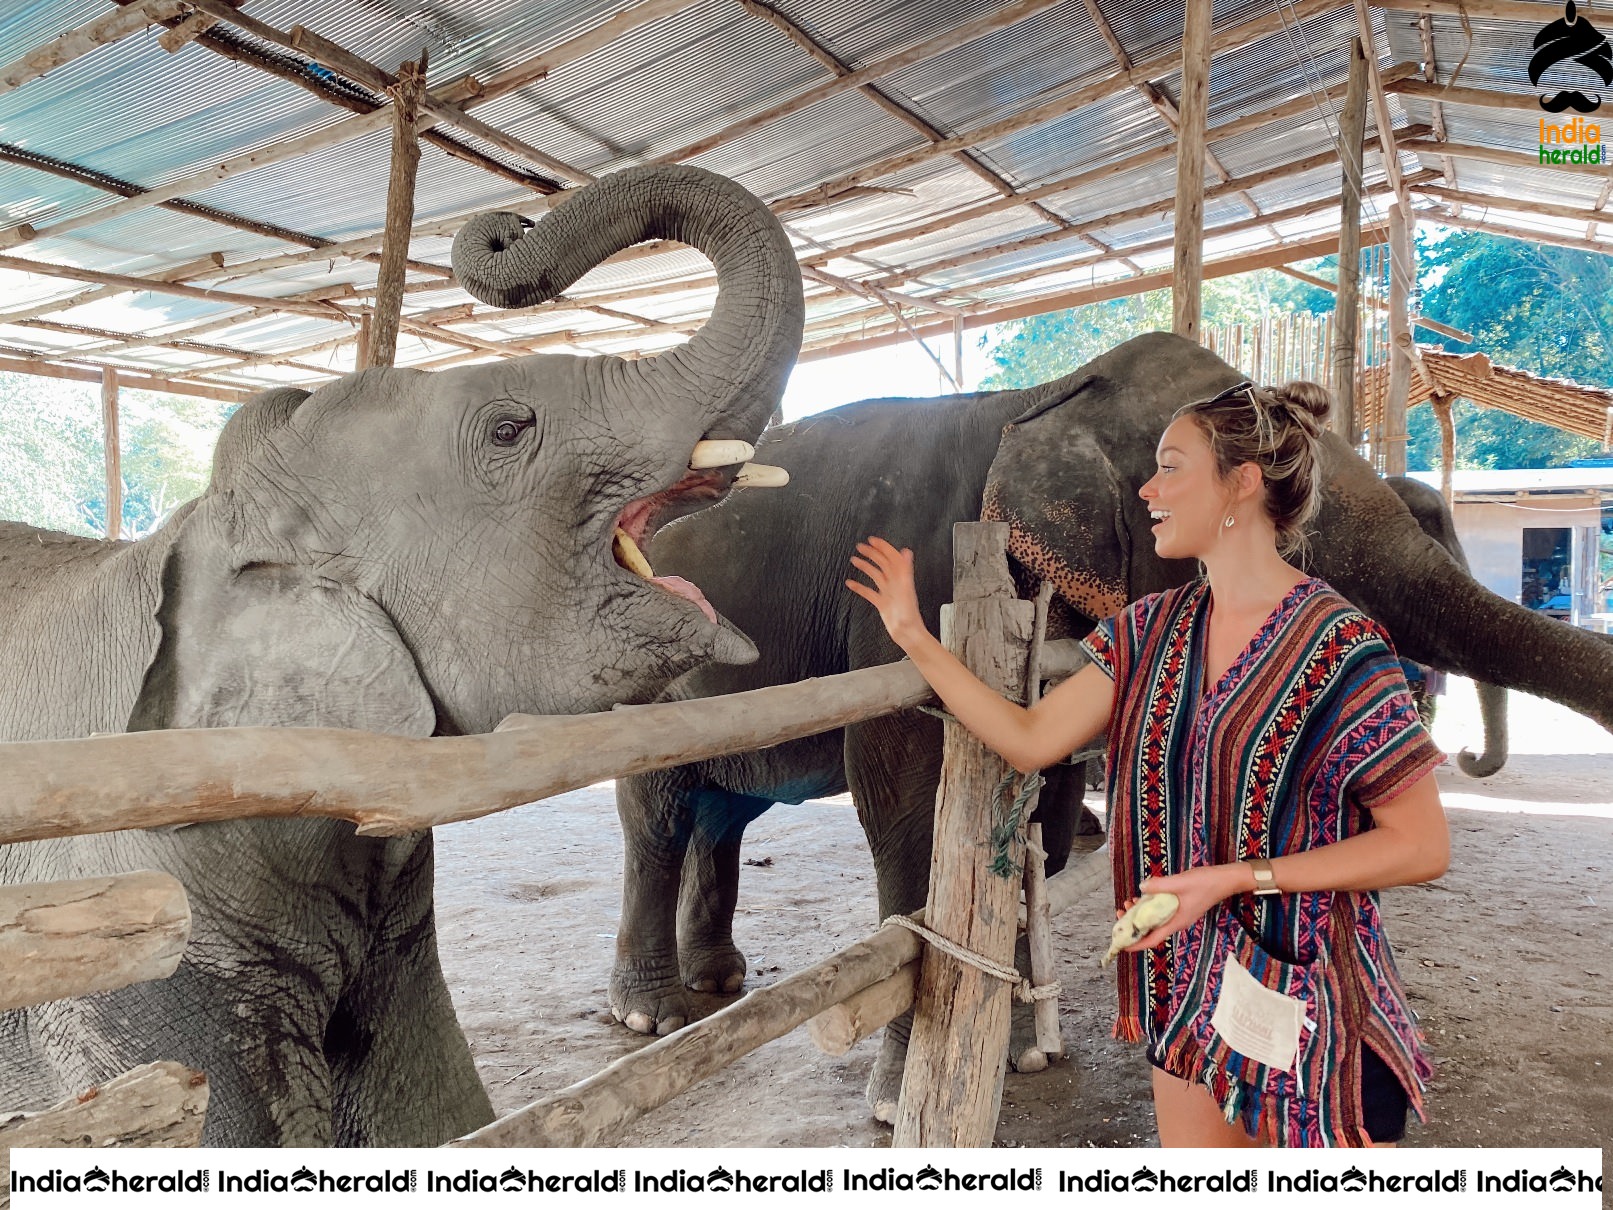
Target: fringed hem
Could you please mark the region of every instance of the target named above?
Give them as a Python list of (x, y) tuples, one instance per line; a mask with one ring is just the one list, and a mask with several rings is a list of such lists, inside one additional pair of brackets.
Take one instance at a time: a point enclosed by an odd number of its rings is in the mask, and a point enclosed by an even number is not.
[(1136, 1017), (1124, 1016), (1118, 1016), (1113, 1024), (1111, 1036), (1120, 1041), (1132, 1043), (1141, 1043), (1147, 1040), (1142, 1030), (1140, 1021)]

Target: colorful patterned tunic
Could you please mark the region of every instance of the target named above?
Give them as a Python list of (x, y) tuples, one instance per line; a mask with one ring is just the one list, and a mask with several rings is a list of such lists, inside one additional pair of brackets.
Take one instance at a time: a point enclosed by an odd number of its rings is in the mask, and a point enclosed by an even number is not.
[[(1210, 594), (1205, 581), (1143, 598), (1100, 624), (1082, 645), (1116, 685), (1107, 756), (1110, 833), (1117, 907), (1146, 877), (1258, 856), (1272, 857), (1333, 843), (1371, 827), (1370, 810), (1391, 801), (1444, 759), (1420, 724), (1385, 632), (1320, 580), (1310, 579), (1292, 589), (1216, 684), (1200, 692)], [(1307, 892), (1266, 897), (1240, 896), (1213, 907), (1199, 922), (1150, 951), (1121, 955), (1116, 1037), (1149, 1043), (1153, 1057), (1180, 1078), (1205, 1084), (1228, 1114), (1252, 1135), (1289, 1146), (1361, 1143), (1360, 1046), (1369, 1044), (1406, 1087), (1412, 1109), (1422, 1118), (1421, 1090), (1432, 1072), (1383, 932), (1376, 893)], [(1308, 1018), (1294, 1071), (1266, 1067), (1230, 1048), (1209, 1024), (1229, 953), (1267, 987), (1305, 1001)]]

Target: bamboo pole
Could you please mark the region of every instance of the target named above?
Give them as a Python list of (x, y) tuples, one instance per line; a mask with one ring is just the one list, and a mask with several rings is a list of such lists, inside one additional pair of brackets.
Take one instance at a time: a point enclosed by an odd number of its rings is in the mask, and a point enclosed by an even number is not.
[(1564, 235), (1541, 228), (1525, 228), (1499, 223), (1486, 219), (1475, 219), (1466, 214), (1458, 215), (1449, 213), (1441, 214), (1436, 213), (1435, 218), (1441, 224), (1486, 232), (1528, 242), (1562, 247), (1613, 255), (1613, 240), (1605, 239), (1591, 240)]
[(117, 370), (109, 367), (102, 371), (101, 380), (105, 496), (104, 535), (107, 540), (114, 541), (120, 538), (123, 497), (121, 475), (121, 444), (119, 428), (119, 387)]
[(1404, 12), (1414, 12), (1475, 18), (1496, 18), (1524, 22), (1534, 26), (1542, 26), (1562, 15), (1562, 6), (1553, 2), (1536, 3), (1531, 0), (1371, 0), (1372, 7)]
[(126, 7), (107, 13), (84, 25), (68, 31), (25, 55), (20, 59), (0, 69), (0, 96), (12, 90), (102, 46), (139, 32), (149, 24), (177, 15), (182, 7), (179, 0), (136, 0)]
[(1352, 446), (1358, 441), (1358, 409), (1355, 397), (1357, 336), (1358, 332), (1361, 204), (1364, 187), (1364, 155), (1367, 82), (1365, 55), (1359, 36), (1352, 41), (1345, 102), (1339, 120), (1341, 166), (1340, 241), (1334, 335), (1329, 379), (1334, 403), (1332, 426)]
[(1519, 214), (1587, 221), (1613, 222), (1613, 213), (1532, 199), (1510, 199), (1473, 193), (1430, 183), (1413, 187), (1413, 192), (1455, 205), (1469, 205), (1486, 210), (1501, 210)]
[(893, 925), (770, 987), (756, 989), (735, 1003), (607, 1066), (602, 1072), (533, 1103), (451, 1144), (455, 1147), (590, 1147), (616, 1142), (622, 1128), (766, 1043), (787, 1033), (865, 987), (889, 977), (918, 955), (919, 941), (912, 933)]
[(1412, 218), (1397, 204), (1389, 210), (1391, 276), (1388, 318), (1390, 327), (1390, 374), (1384, 402), (1384, 428), (1385, 474), (1403, 476), (1406, 472), (1407, 441), (1406, 412), (1413, 366), (1413, 345), (1409, 315), (1411, 286), (1414, 276), (1410, 230)]
[(413, 224), (415, 184), (420, 155), (416, 127), (426, 82), (427, 54), (423, 49), (419, 61), (400, 65), (397, 84), (388, 90), (392, 98), (393, 137), (382, 255), (365, 365), (387, 367), (394, 364), (402, 304), (402, 294), (409, 243), (409, 231)]
[(169, 874), (144, 871), (110, 877), (0, 887), (0, 1010), (21, 1008), (168, 977), (177, 967), (189, 936), (191, 917), (184, 888)]
[[(932, 692), (908, 661), (716, 698), (630, 707), (579, 716), (509, 716), (493, 734), (421, 739), (321, 728), (230, 728), (141, 732), (80, 739), (0, 743), (0, 843), (122, 829), (248, 817), (320, 816), (353, 820), (363, 834), (394, 835), (492, 813), (607, 779), (768, 746), (934, 701)], [(1046, 670), (1049, 680), (1069, 674), (1080, 657), (1072, 640), (1047, 645)]]
[(1202, 317), (1203, 219), (1204, 174), (1210, 54), (1211, 0), (1186, 0), (1182, 46), (1181, 116), (1177, 142), (1174, 236), (1173, 332), (1188, 339), (1197, 339)]
[[(893, 1146), (989, 1146), (997, 1123), (1009, 1034), (1011, 988), (1002, 980), (932, 945), (922, 963), (907, 1063), (894, 1126)], [(926, 912), (926, 927), (983, 960), (1010, 968), (1013, 962), (1020, 880), (991, 872), (992, 848), (980, 839), (991, 835), (1015, 871), (1023, 861), (1023, 834), (1007, 835), (996, 797), (1009, 766), (958, 724), (946, 723)], [(1025, 653), (1031, 634), (1033, 606), (1016, 598), (1006, 559), (1007, 524), (970, 522), (954, 525), (954, 601), (942, 611), (943, 641), (986, 685), (998, 692), (1019, 693), (1023, 686)]]

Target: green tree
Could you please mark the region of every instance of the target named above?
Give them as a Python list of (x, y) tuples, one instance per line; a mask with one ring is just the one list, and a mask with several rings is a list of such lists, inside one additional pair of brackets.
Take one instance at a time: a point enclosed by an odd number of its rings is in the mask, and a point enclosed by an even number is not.
[[(1435, 336), (1435, 341), (1454, 351), (1484, 351), (1496, 363), (1541, 376), (1566, 378), (1588, 385), (1613, 387), (1613, 369), (1607, 358), (1613, 346), (1613, 257), (1463, 230), (1419, 231), (1419, 278), (1424, 287), (1422, 314), (1471, 333), (1472, 344)], [(1453, 409), (1457, 468), (1550, 467), (1600, 450), (1600, 444), (1527, 419), (1459, 401)], [(1431, 407), (1416, 407), (1408, 415), (1408, 465), (1417, 470), (1438, 466), (1439, 433)], [(1418, 340), (1427, 341), (1434, 335), (1423, 328)]]
[[(97, 535), (105, 532), (106, 497), (99, 394), (93, 386), (19, 375), (0, 375), (0, 517), (61, 531)], [(120, 401), (121, 472), (123, 481), (122, 533), (135, 538), (154, 529), (174, 506), (198, 495), (207, 483), (212, 447), (233, 406), (192, 398), (125, 390)]]
[[(982, 389), (1022, 388), (1049, 381), (1071, 372), (1102, 353), (1143, 332), (1170, 329), (1172, 322), (1171, 291), (1158, 290), (1016, 321), (1008, 326), (991, 354), (997, 369), (982, 381)], [(1332, 293), (1271, 270), (1204, 282), (1202, 301), (1205, 324), (1252, 323), (1274, 310), (1320, 312), (1332, 309)]]

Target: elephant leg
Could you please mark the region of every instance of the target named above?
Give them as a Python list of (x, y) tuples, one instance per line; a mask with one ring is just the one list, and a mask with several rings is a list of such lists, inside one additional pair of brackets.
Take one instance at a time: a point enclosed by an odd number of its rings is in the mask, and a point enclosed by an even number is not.
[(439, 962), (433, 903), (433, 850), (428, 837), (413, 852), (391, 893), (393, 901), (374, 927), (374, 941), (336, 1005), (325, 1030), (324, 1047), (334, 1086), (333, 1118), (336, 1146), (435, 1147), (487, 1124), (494, 1115), (453, 1008)]
[[(880, 921), (894, 914), (910, 914), (926, 904), (933, 835), (935, 797), (940, 773), (941, 742), (939, 722), (915, 712), (906, 712), (846, 728), (845, 773), (872, 853), (877, 879)], [(894, 1121), (912, 1025), (911, 1012), (886, 1025), (865, 1094), (876, 1119), (889, 1123)]]
[(703, 788), (692, 795), (695, 805), (693, 830), (683, 867), (679, 899), (677, 930), (681, 976), (686, 987), (706, 993), (737, 993), (743, 985), (746, 970), (745, 957), (733, 942), (732, 929), (739, 887), (741, 843), (746, 826), (773, 805), (773, 800)]
[(637, 1033), (666, 1035), (682, 1027), (690, 1017), (690, 1001), (681, 980), (677, 946), (676, 919), (681, 875), (693, 825), (692, 774), (683, 768), (616, 780), (617, 805), (624, 836), (623, 904), (609, 989), (610, 1006), (615, 1018)]

